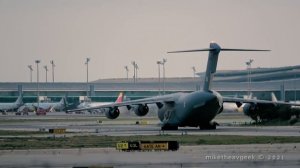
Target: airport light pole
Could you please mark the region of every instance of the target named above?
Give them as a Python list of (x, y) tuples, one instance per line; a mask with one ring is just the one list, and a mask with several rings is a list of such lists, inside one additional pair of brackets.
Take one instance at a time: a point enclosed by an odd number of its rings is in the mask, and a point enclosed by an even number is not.
[(86, 58), (86, 60), (85, 64), (87, 68), (86, 70), (87, 72), (87, 79), (86, 84), (87, 86), (86, 95), (88, 98), (88, 80), (89, 82), (88, 77), (88, 64), (90, 60), (90, 58)]
[(44, 67), (46, 74), (46, 79), (45, 80), (47, 84), (47, 76), (48, 68), (46, 64)]
[(163, 94), (165, 94), (165, 64), (167, 61), (168, 60), (164, 58), (161, 64), (162, 64), (163, 68)]
[(193, 72), (193, 77), (195, 80), (195, 75), (196, 71), (195, 66), (190, 67), (192, 68)]
[(252, 64), (254, 60), (252, 59), (248, 59), (250, 60), (246, 62), (248, 73), (248, 97), (250, 95), (251, 89), (251, 64)]
[(159, 95), (161, 94), (160, 91), (161, 93), (161, 88), (160, 75), (160, 65), (163, 63), (161, 61), (157, 61), (158, 69), (158, 77), (159, 91)]
[(37, 68), (37, 105), (38, 103), (37, 107), (37, 111), (39, 108), (39, 104), (40, 100), (39, 99), (39, 68), (38, 64), (42, 61), (38, 60), (35, 60), (35, 61)]
[(53, 60), (51, 60), (50, 63), (52, 66), (52, 81), (54, 84), (54, 69), (55, 65)]
[(138, 79), (138, 70), (139, 68), (137, 64), (135, 64), (136, 74), (136, 78), (135, 76), (136, 79), (136, 83)]
[(195, 82), (195, 86), (196, 90), (200, 90), (199, 89), (196, 82), (195, 78), (196, 74), (196, 70), (195, 66), (192, 66), (191, 68), (193, 72), (193, 81)]
[(127, 65), (123, 68), (125, 68), (126, 74), (126, 78), (128, 81), (128, 75), (129, 69)]
[(28, 65), (28, 67), (30, 71), (30, 81), (32, 84), (32, 72), (33, 70), (32, 65)]
[(134, 71), (133, 77), (134, 81), (135, 84), (136, 82), (136, 62), (134, 61), (130, 62), (132, 63)]

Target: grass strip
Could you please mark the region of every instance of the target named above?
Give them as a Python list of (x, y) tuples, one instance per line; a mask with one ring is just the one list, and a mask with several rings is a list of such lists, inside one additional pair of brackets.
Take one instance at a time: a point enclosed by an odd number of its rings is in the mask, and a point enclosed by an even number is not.
[(286, 137), (264, 136), (247, 136), (225, 135), (151, 135), (147, 136), (85, 136), (63, 137), (56, 138), (52, 137), (47, 137), (43, 138), (39, 137), (21, 138), (0, 138), (0, 150), (28, 149), (70, 148), (86, 148), (109, 147), (115, 147), (116, 142), (123, 141), (137, 141), (141, 140), (148, 141), (160, 141), (175, 140), (179, 141), (180, 145), (186, 146), (191, 145), (221, 145), (244, 144), (257, 144), (280, 143), (300, 143), (300, 137)]
[(5, 130), (0, 130), (0, 136), (16, 136), (31, 135), (46, 134), (48, 134), (48, 132), (36, 131), (23, 131), (15, 130), (17, 131)]

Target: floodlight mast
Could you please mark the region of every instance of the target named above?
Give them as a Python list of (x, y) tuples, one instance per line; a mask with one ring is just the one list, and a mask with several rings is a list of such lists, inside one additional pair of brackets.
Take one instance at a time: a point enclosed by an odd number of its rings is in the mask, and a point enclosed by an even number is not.
[(200, 87), (199, 89), (200, 85), (199, 84), (199, 88), (196, 83), (196, 77), (195, 79), (196, 75), (196, 70), (195, 66), (192, 66), (191, 68), (193, 72), (193, 81), (194, 81), (196, 85), (195, 86), (196, 90), (200, 90)]
[(54, 84), (54, 66), (55, 68), (54, 60), (51, 60), (50, 63), (52, 66), (52, 81)]
[(137, 66), (135, 61), (132, 61), (131, 64), (133, 65), (134, 73), (133, 75), (134, 83), (136, 83), (136, 75), (137, 77), (136, 72), (136, 66)]
[(163, 58), (162, 64), (163, 68), (163, 94), (165, 94), (165, 64), (167, 61), (167, 59)]
[(85, 64), (87, 68), (86, 70), (87, 72), (87, 78), (86, 83), (87, 87), (86, 85), (87, 88), (86, 93), (87, 98), (88, 96), (88, 81), (89, 83), (88, 76), (88, 71), (89, 73), (88, 68), (88, 64), (90, 60), (90, 58), (86, 58), (86, 60)]
[(125, 66), (124, 66), (126, 73), (126, 78), (128, 81), (128, 75), (129, 69), (127, 65)]
[(159, 74), (159, 95), (160, 93), (160, 65), (164, 66), (163, 67), (163, 94), (165, 94), (165, 63), (167, 62), (167, 58), (166, 60), (164, 57), (162, 61), (157, 61)]
[(32, 72), (33, 70), (32, 65), (28, 65), (28, 67), (30, 71), (30, 81), (32, 84)]
[(136, 83), (138, 79), (138, 68), (139, 70), (138, 64), (135, 64), (136, 74), (136, 78), (135, 76), (136, 79)]
[(39, 96), (39, 68), (38, 64), (42, 61), (38, 60), (35, 60), (35, 62), (37, 66), (37, 102), (38, 106), (37, 104), (37, 110), (39, 110), (39, 103), (40, 101)]
[(248, 97), (250, 95), (251, 91), (251, 66), (254, 60), (253, 59), (249, 59), (249, 61), (245, 62), (247, 66), (248, 74)]
[(195, 76), (196, 70), (195, 66), (190, 67), (192, 68), (193, 72), (193, 77), (195, 80)]
[(160, 65), (163, 63), (161, 61), (157, 61), (158, 69), (158, 78), (159, 92), (159, 96), (161, 93), (161, 88), (160, 75)]
[(46, 77), (45, 81), (47, 84), (47, 76), (48, 68), (46, 64), (44, 67), (46, 73)]

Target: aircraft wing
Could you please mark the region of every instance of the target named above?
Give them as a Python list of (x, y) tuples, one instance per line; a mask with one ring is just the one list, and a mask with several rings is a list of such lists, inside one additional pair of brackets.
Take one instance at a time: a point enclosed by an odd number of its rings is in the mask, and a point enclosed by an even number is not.
[(171, 103), (175, 102), (175, 98), (176, 100), (178, 96), (175, 96), (178, 94), (168, 94), (170, 95), (158, 96), (147, 98), (141, 99), (129, 101), (125, 101), (120, 103), (114, 103), (102, 105), (86, 108), (77, 109), (69, 110), (68, 111), (68, 112), (79, 111), (89, 110), (105, 108), (111, 108), (125, 106), (137, 105), (144, 104), (148, 104), (163, 103), (161, 102), (167, 103)]
[(249, 99), (235, 98), (227, 97), (223, 97), (223, 100), (224, 102), (239, 103), (241, 104), (246, 103), (263, 104), (267, 104), (282, 105), (283, 105), (300, 106), (300, 104), (294, 103), (285, 102), (279, 101), (275, 101), (277, 102), (273, 101), (263, 100)]

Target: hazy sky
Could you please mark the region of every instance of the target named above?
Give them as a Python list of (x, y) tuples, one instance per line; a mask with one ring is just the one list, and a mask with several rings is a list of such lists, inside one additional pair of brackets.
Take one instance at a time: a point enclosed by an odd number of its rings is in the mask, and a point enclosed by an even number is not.
[[(45, 81), (45, 70), (41, 67), (47, 64), (50, 70), (50, 60), (54, 60), (56, 65), (55, 70), (55, 80), (61, 82), (82, 82), (86, 80), (86, 67), (84, 63), (87, 56), (91, 58), (89, 66), (89, 80), (95, 80), (101, 78), (117, 78), (126, 76), (124, 66), (128, 64), (130, 71), (129, 77), (134, 76), (131, 61), (135, 60), (140, 67), (139, 77), (158, 77), (156, 61), (167, 57), (166, 72), (166, 77), (192, 76), (191, 66), (195, 66), (197, 71), (205, 71), (207, 58), (207, 52), (200, 53), (166, 54), (167, 51), (203, 48), (207, 48), (210, 41), (217, 41), (222, 47), (235, 48), (248, 48), (271, 49), (270, 53), (244, 52), (231, 53), (233, 52), (220, 53), (218, 69), (246, 69), (245, 63), (250, 57), (254, 59), (253, 67), (272, 67), (292, 65), (298, 65), (300, 61), (299, 47), (300, 33), (300, 0), (294, 0), (147, 0), (0, 0), (0, 82), (29, 81), (29, 70), (26, 65), (34, 64), (34, 71), (33, 80), (36, 80), (36, 66), (33, 61), (40, 58), (40, 81)], [(52, 78), (49, 70), (48, 81)]]

